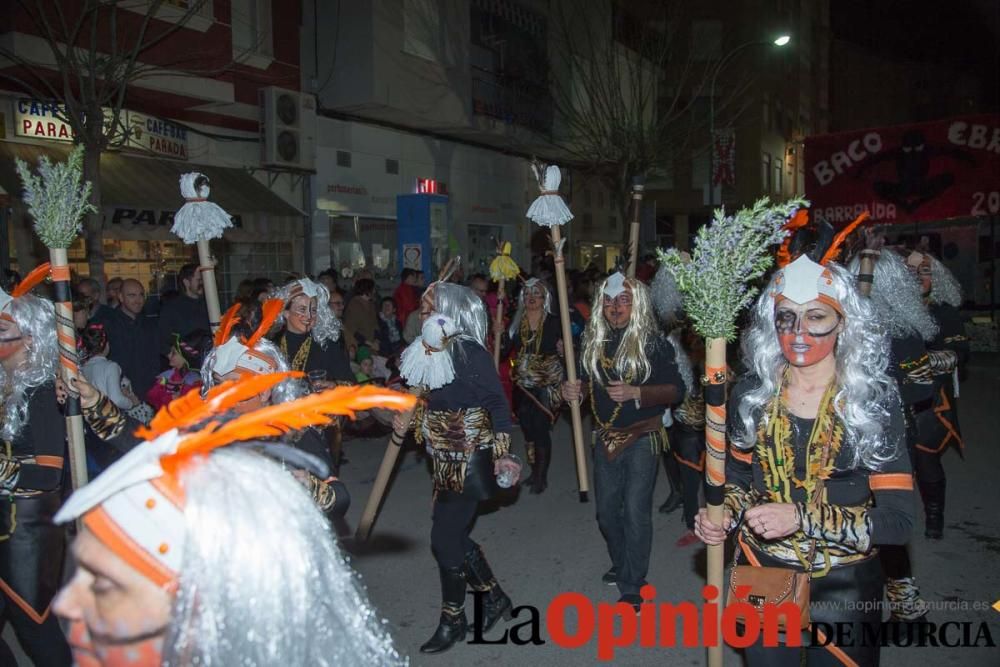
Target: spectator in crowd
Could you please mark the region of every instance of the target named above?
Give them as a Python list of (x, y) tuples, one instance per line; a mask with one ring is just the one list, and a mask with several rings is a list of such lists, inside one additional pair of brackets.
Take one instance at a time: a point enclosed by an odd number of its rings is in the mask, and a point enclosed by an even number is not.
[(357, 368), (355, 375), (358, 384), (363, 384), (373, 382), (374, 362), (371, 351), (367, 346), (360, 346), (355, 356), (355, 364)]
[(573, 306), (584, 320), (589, 320), (591, 315), (590, 306), (593, 296), (593, 283), (588, 273), (578, 273), (573, 277), (572, 284)]
[(137, 396), (145, 396), (149, 390), (160, 367), (159, 347), (160, 341), (155, 319), (144, 315), (145, 291), (141, 283), (133, 279), (125, 279), (122, 284), (120, 308), (111, 311), (106, 324), (106, 329), (110, 346), (109, 358), (120, 365), (125, 376), (129, 378)]
[(11, 269), (4, 270), (3, 279), (1, 287), (8, 293), (13, 292), (14, 288), (21, 282), (21, 276), (18, 272)]
[(476, 295), (485, 302), (489, 289), (489, 281), (485, 275), (480, 273), (477, 273), (470, 278), (469, 286)]
[(102, 303), (101, 285), (96, 279), (89, 277), (83, 277), (77, 284), (76, 291), (79, 296), (87, 302), (89, 308), (88, 317), (88, 322), (94, 322), (103, 323), (107, 321), (109, 313), (113, 310)]
[(114, 277), (107, 281), (107, 305), (113, 309), (117, 309), (120, 304), (120, 293), (123, 279), (119, 277)]
[(353, 296), (348, 303), (344, 318), (345, 343), (350, 354), (352, 347), (366, 345), (374, 350), (378, 351), (378, 316), (374, 302), (375, 290), (374, 281), (368, 278), (362, 278), (355, 283)]
[(234, 299), (236, 301), (244, 303), (248, 301), (252, 298), (254, 291), (254, 281), (249, 279), (243, 279), (238, 285)]
[(380, 304), (378, 341), (381, 354), (386, 357), (394, 357), (403, 347), (401, 327), (396, 316), (396, 307), (393, 299), (389, 297), (384, 297)]
[(401, 281), (395, 290), (392, 297), (395, 304), (397, 318), (401, 327), (405, 326), (409, 314), (419, 309), (419, 302), (423, 284), (423, 272), (414, 269), (406, 268), (401, 272)]
[(344, 291), (337, 287), (335, 287), (330, 293), (329, 306), (331, 310), (338, 319), (342, 322), (346, 304)]
[(267, 300), (275, 289), (275, 284), (270, 278), (260, 277), (253, 281), (254, 292), (258, 295), (258, 300), (262, 303)]
[(337, 282), (337, 274), (332, 268), (328, 268), (320, 273), (317, 278), (317, 282), (325, 286), (329, 292), (331, 292), (338, 287)]
[(84, 328), (81, 338), (84, 361), (81, 370), (87, 381), (105, 395), (121, 410), (127, 411), (140, 402), (133, 392), (127, 377), (123, 375), (120, 365), (108, 359), (109, 347), (108, 337), (105, 325), (98, 323), (90, 323)]
[[(183, 337), (197, 329), (210, 329), (201, 273), (196, 264), (190, 263), (184, 265), (179, 272), (180, 293), (176, 299), (162, 304), (159, 320), (159, 339), (162, 354), (167, 355), (173, 340), (173, 333)], [(143, 394), (149, 389), (148, 384)]]
[(146, 395), (147, 402), (157, 410), (190, 391), (201, 386), (200, 370), (202, 361), (213, 345), (212, 334), (207, 330), (196, 330), (183, 337), (176, 336), (167, 358), (170, 368), (158, 375), (154, 384)]

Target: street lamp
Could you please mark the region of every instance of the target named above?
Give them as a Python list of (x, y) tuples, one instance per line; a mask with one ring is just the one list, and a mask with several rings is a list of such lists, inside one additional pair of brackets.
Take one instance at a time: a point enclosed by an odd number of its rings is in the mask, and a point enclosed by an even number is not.
[(718, 75), (729, 60), (739, 52), (752, 46), (767, 46), (784, 47), (791, 41), (791, 37), (786, 34), (779, 36), (772, 41), (756, 40), (746, 42), (729, 51), (719, 62), (716, 66), (711, 79), (710, 92), (710, 112), (709, 116), (710, 124), (708, 167), (709, 175), (708, 185), (709, 203), (710, 208), (715, 205), (714, 199), (713, 170), (712, 160), (714, 153), (714, 107), (715, 87)]

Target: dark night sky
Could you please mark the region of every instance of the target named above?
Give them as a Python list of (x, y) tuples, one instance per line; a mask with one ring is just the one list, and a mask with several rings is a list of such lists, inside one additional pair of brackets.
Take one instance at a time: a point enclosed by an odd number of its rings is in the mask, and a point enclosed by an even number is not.
[(1000, 82), (1000, 0), (956, 0), (952, 2), (937, 0), (835, 0), (831, 5), (831, 22), (835, 38), (860, 45), (885, 57), (936, 63), (979, 72), (987, 98), (988, 110), (998, 110)]

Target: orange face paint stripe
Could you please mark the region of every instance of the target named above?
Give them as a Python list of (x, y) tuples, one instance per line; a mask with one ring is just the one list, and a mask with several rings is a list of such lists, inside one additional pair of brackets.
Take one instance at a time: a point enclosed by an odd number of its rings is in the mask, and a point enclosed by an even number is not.
[(158, 586), (165, 586), (173, 580), (176, 575), (148, 554), (113, 521), (101, 507), (97, 507), (83, 516), (83, 524), (102, 542), (111, 549), (130, 566)]

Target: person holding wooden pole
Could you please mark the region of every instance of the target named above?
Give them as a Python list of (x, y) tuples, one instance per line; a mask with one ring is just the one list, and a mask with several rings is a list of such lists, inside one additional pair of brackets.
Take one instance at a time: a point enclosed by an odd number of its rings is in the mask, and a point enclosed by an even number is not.
[(498, 249), (497, 257), (490, 263), (490, 278), (498, 284), (497, 295), (497, 304), (493, 329), (494, 334), (493, 345), (494, 364), (498, 371), (500, 362), (504, 313), (505, 291), (506, 281), (516, 279), (520, 274), (520, 269), (511, 257), (511, 243), (509, 241), (504, 243)]
[(629, 248), (629, 263), (627, 269), (627, 278), (635, 278), (639, 259), (639, 254), (638, 250), (640, 234), (642, 201), (644, 193), (644, 178), (640, 176), (636, 176), (633, 180), (632, 198), (633, 206), (633, 216), (630, 225)]
[(607, 545), (613, 566), (602, 578), (606, 584), (617, 585), (623, 602), (633, 605), (637, 612), (642, 601), (639, 591), (646, 582), (652, 542), (652, 515), (653, 493), (660, 455), (668, 442), (662, 419), (665, 408), (682, 400), (686, 389), (675, 359), (674, 349), (656, 323), (648, 288), (638, 280), (627, 278), (618, 271), (600, 285), (594, 300), (592, 315), (583, 334), (579, 380), (572, 378), (563, 385), (563, 397), (569, 402), (589, 401), (594, 421), (594, 473), (598, 523)]
[(412, 422), (418, 444), (425, 446), (432, 460), (434, 496), (430, 545), (439, 568), (442, 596), (442, 611), (434, 635), (420, 647), (421, 653), (440, 653), (463, 641), (469, 628), (464, 608), (469, 585), (483, 603), (483, 632), (487, 632), (502, 618), (511, 619), (512, 602), (500, 586), (480, 546), (469, 537), (478, 513), (479, 503), (516, 484), (520, 474), (520, 462), (509, 453), (512, 425), (510, 409), (486, 345), (487, 319), (485, 304), (471, 289), (451, 283), (437, 282), (429, 286), (421, 299), (422, 334), (401, 354), (400, 373), (411, 387), (423, 387), (427, 392), (415, 415), (397, 414), (394, 432), (405, 432)]
[[(569, 299), (563, 250), (565, 242), (561, 235), (561, 227), (574, 217), (559, 194), (561, 175), (559, 167), (555, 165), (544, 167), (539, 163), (533, 163), (532, 168), (540, 190), (540, 195), (529, 208), (525, 216), (540, 226), (549, 228), (551, 237), (562, 333), (563, 350), (565, 357), (568, 383), (573, 384), (577, 383), (577, 368), (569, 310)], [(588, 502), (589, 482), (584, 447), (581, 411), (579, 401), (569, 401), (574, 448), (577, 470), (580, 502)]]
[[(61, 505), (63, 470), (66, 451), (67, 420), (61, 417), (53, 384), (60, 366), (53, 303), (30, 292), (50, 274), (47, 263), (36, 268), (8, 295), (0, 289), (0, 385), (3, 389), (3, 416), (0, 430), (0, 518), (0, 625), (9, 621), (23, 649), (36, 665), (70, 665), (70, 652), (55, 616), (47, 612), (59, 587), (65, 553), (65, 529), (52, 525), (51, 518)], [(16, 664), (4, 641), (0, 639), (0, 664)]]

